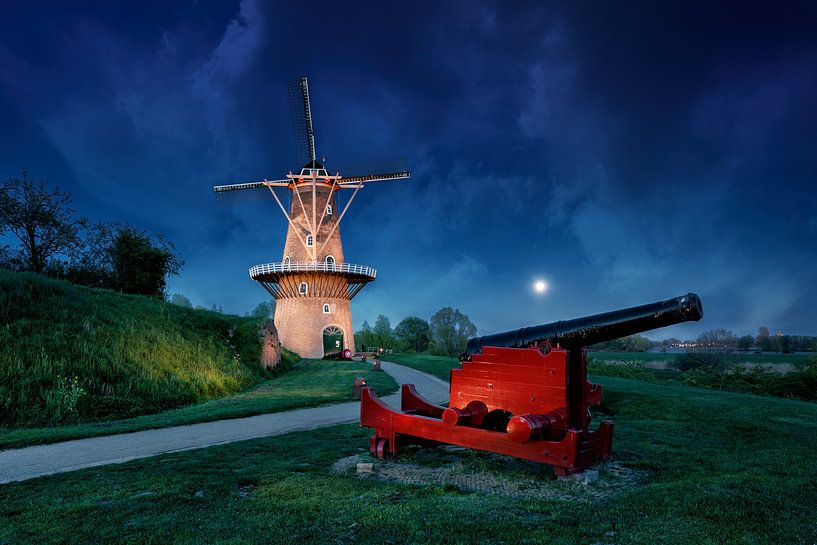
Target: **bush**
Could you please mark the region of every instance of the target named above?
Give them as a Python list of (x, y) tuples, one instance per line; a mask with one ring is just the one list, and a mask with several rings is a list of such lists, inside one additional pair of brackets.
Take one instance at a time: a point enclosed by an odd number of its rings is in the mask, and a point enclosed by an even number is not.
[(690, 386), (779, 397), (809, 401), (817, 401), (817, 362), (813, 362), (801, 369), (784, 374), (757, 368), (750, 370), (737, 369), (731, 373), (726, 373), (702, 369), (693, 370), (683, 374), (683, 382)]
[(618, 363), (612, 363), (598, 360), (588, 357), (587, 360), (587, 373), (592, 374), (649, 381), (656, 381), (656, 375), (653, 370), (646, 368), (645, 362), (635, 361), (629, 361)]
[(729, 351), (713, 349), (704, 351), (688, 352), (669, 362), (668, 366), (679, 371), (685, 372), (693, 370), (702, 370), (710, 372), (724, 372), (729, 366), (731, 360)]
[(281, 346), (281, 360), (277, 366), (270, 370), (275, 377), (279, 376), (292, 369), (295, 363), (301, 360), (301, 357), (297, 354)]

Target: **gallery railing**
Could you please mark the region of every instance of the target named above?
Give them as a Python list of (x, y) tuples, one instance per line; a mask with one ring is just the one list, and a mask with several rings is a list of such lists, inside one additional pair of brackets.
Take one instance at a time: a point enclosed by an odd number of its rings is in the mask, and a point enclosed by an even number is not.
[(341, 273), (356, 274), (365, 276), (375, 279), (377, 273), (376, 269), (367, 266), (345, 263), (328, 263), (324, 261), (317, 262), (279, 262), (255, 265), (249, 269), (250, 276), (254, 278), (258, 276), (277, 273), (298, 272), (320, 272)]

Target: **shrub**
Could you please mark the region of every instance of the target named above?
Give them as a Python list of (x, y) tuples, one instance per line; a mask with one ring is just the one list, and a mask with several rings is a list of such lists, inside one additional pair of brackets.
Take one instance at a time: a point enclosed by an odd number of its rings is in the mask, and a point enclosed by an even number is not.
[(750, 393), (758, 395), (767, 395), (807, 401), (817, 401), (817, 363), (810, 363), (802, 369), (783, 374), (758, 368), (747, 370), (737, 369), (733, 372), (727, 373), (701, 369), (692, 370), (683, 374), (683, 382), (689, 386), (710, 388), (720, 390)]
[(729, 367), (730, 361), (730, 352), (723, 350), (713, 349), (704, 351), (688, 352), (683, 354), (674, 360), (668, 363), (669, 367), (684, 372), (695, 370), (702, 370), (712, 372), (723, 372)]
[(628, 378), (649, 381), (656, 381), (656, 375), (653, 370), (646, 368), (645, 362), (635, 361), (627, 361), (619, 363), (615, 363), (607, 362), (588, 357), (587, 360), (587, 369), (588, 373), (592, 374), (624, 378)]

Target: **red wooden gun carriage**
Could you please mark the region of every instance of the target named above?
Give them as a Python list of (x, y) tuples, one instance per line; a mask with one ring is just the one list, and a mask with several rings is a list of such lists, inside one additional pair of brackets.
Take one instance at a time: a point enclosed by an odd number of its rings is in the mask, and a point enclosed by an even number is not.
[(557, 476), (578, 472), (611, 455), (613, 422), (603, 420), (595, 430), (590, 430), (591, 408), (601, 403), (601, 386), (588, 382), (586, 374), (586, 346), (702, 317), (702, 305), (697, 295), (691, 293), (677, 298), (567, 321), (563, 321), (470, 339), (459, 368), (451, 371), (449, 404), (447, 408), (435, 405), (426, 400), (409, 383), (402, 386), (401, 410), (397, 411), (382, 403), (371, 388), (364, 388), (361, 397), (361, 426), (373, 428), (375, 433), (370, 440), (370, 451), (382, 459), (399, 452), (401, 447), (411, 444), (427, 445), (450, 444), (508, 455), (552, 465)]

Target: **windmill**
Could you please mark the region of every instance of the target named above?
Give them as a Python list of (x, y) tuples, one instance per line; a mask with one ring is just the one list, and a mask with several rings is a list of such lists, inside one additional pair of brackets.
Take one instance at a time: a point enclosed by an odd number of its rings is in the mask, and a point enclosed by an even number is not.
[[(304, 357), (317, 358), (347, 349), (355, 350), (350, 304), (351, 299), (368, 283), (376, 279), (376, 270), (368, 266), (348, 263), (344, 257), (339, 227), (356, 195), (366, 184), (410, 178), (410, 174), (404, 162), (395, 161), (330, 171), (317, 161), (307, 78), (303, 77), (289, 85), (289, 96), (299, 164), (305, 165), (296, 173), (290, 173), (283, 179), (214, 186), (214, 191), (221, 197), (246, 196), (253, 198), (260, 196), (272, 197), (287, 220), (288, 228), (282, 261), (256, 265), (249, 269), (250, 277), (266, 289), (276, 301), (275, 324), (282, 344)], [(340, 190), (352, 191), (342, 209), (338, 207)], [(290, 206), (286, 208), (279, 193), (290, 193)]]

